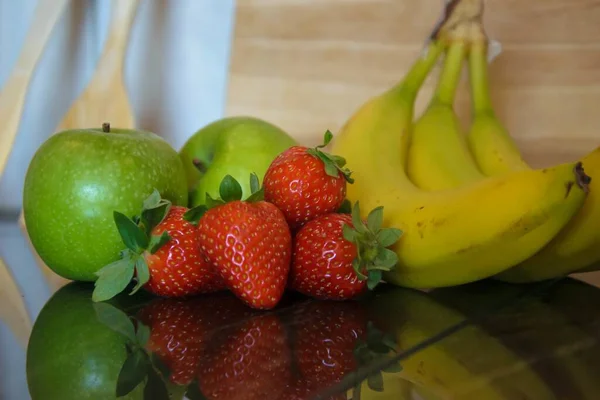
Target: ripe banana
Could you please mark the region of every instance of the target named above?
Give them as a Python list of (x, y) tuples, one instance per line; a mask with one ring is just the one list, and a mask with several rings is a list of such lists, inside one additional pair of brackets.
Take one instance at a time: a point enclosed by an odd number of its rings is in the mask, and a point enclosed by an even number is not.
[[(467, 323), (465, 315), (436, 301), (427, 293), (410, 289), (394, 288), (379, 294), (369, 305), (376, 322), (384, 326), (388, 333), (395, 332), (399, 354), (407, 353), (399, 360), (402, 370), (396, 374), (423, 389), (415, 392), (428, 392), (431, 398), (470, 400), (508, 400), (528, 398), (550, 400), (556, 398), (548, 386), (535, 371), (531, 369), (527, 361), (514, 354), (497, 339), (486, 332), (478, 325)], [(396, 315), (395, 319), (390, 319), (389, 315)]]
[[(519, 286), (501, 282), (488, 280), (460, 287), (437, 289), (430, 292), (433, 298), (467, 315), (487, 315), (480, 323), (481, 327), (525, 360), (544, 380), (557, 396), (562, 399), (596, 399), (600, 390), (600, 383), (596, 377), (600, 361), (600, 344), (595, 335), (589, 335), (567, 319), (564, 315), (550, 304), (553, 288), (543, 284), (522, 290)], [(552, 286), (561, 286), (561, 281)]]
[[(384, 275), (386, 281), (405, 287), (424, 288), (458, 285), (492, 276), (530, 257), (554, 237), (579, 209), (585, 200), (587, 189), (587, 177), (578, 163), (570, 163), (543, 170), (526, 170), (485, 179), (450, 190), (431, 192), (420, 189), (411, 182), (405, 171), (406, 157), (416, 95), (444, 47), (434, 35), (424, 56), (417, 59), (402, 81), (382, 94), (374, 96), (361, 106), (342, 127), (332, 142), (332, 152), (345, 158), (355, 180), (347, 189), (347, 196), (352, 202), (360, 201), (362, 211), (385, 206), (383, 225), (401, 228), (404, 234), (392, 248), (398, 255), (399, 262), (392, 271)], [(463, 10), (461, 1), (449, 11), (450, 20)]]
[[(484, 176), (478, 169), (473, 158), (464, 142), (464, 136), (461, 131), (460, 122), (453, 108), (453, 103), (467, 49), (466, 43), (459, 41), (453, 41), (446, 51), (444, 64), (432, 99), (422, 115), (415, 121), (411, 134), (410, 148), (407, 159), (407, 175), (414, 184), (425, 190), (441, 190), (454, 188), (459, 186), (463, 183), (480, 179)], [(442, 164), (445, 168), (435, 168)]]
[[(540, 251), (517, 266), (498, 275), (497, 279), (512, 282), (525, 282), (545, 280), (566, 275), (584, 269), (598, 269), (588, 267), (600, 262), (600, 196), (592, 184), (590, 192), (582, 208), (551, 242)], [(501, 123), (495, 116), (492, 109), (489, 93), (486, 55), (487, 49), (485, 42), (471, 46), (469, 58), (469, 66), (473, 101), (474, 117), (473, 123), (467, 138), (470, 149), (480, 168), (486, 175), (497, 176), (513, 171), (531, 170), (523, 160), (515, 143)], [(600, 176), (600, 146), (581, 160), (586, 171), (591, 177)]]

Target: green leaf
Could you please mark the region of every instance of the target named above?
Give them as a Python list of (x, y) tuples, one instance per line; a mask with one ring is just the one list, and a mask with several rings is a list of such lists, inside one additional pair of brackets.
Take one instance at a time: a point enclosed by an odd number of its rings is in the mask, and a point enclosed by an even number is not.
[(251, 194), (256, 192), (260, 189), (260, 185), (258, 176), (253, 171), (250, 176), (250, 184)]
[(336, 165), (334, 164), (330, 161), (324, 163), (325, 170), (326, 174), (332, 177), (338, 177), (339, 175), (339, 171)]
[(204, 214), (208, 211), (208, 207), (205, 205), (201, 205), (194, 207), (185, 212), (183, 216), (183, 219), (193, 224), (193, 225), (197, 225)]
[(328, 145), (331, 141), (333, 139), (333, 135), (331, 131), (330, 130), (326, 130), (324, 137), (323, 145), (319, 147), (324, 147)]
[(159, 371), (161, 375), (165, 378), (169, 377), (171, 373), (169, 368), (162, 360), (158, 354), (154, 353), (152, 353), (150, 357), (151, 357), (151, 362), (155, 369)]
[(218, 199), (213, 198), (207, 191), (206, 195), (206, 199), (205, 202), (206, 206), (208, 209), (221, 205), (225, 204), (226, 203), (222, 200), (217, 198)]
[(118, 376), (116, 391), (117, 397), (121, 397), (126, 395), (136, 388), (144, 379), (147, 375), (149, 368), (149, 360), (143, 350), (138, 349), (129, 355), (122, 366)]
[(250, 202), (256, 202), (264, 200), (264, 188), (261, 187), (259, 190), (251, 194), (245, 201)]
[(387, 354), (391, 351), (390, 350), (387, 345), (380, 341), (382, 340), (380, 338), (377, 342), (369, 344), (369, 348), (372, 356), (373, 356), (373, 352), (380, 355), (384, 354), (383, 355)]
[(398, 258), (397, 254), (393, 251), (389, 249), (383, 247), (379, 249), (379, 250), (376, 258), (374, 262), (377, 266), (380, 266), (390, 268), (394, 267), (398, 263)]
[(403, 231), (399, 229), (393, 228), (387, 228), (379, 231), (376, 235), (377, 240), (382, 247), (388, 247), (396, 243), (403, 233)]
[(365, 227), (361, 217), (360, 212), (359, 202), (357, 201), (354, 205), (352, 211), (352, 222), (354, 229), (360, 233), (364, 233), (367, 232), (367, 228)]
[(113, 213), (114, 221), (125, 246), (133, 251), (138, 252), (147, 248), (149, 241), (149, 239), (145, 232), (129, 218), (123, 214), (115, 210)]
[(342, 228), (343, 238), (348, 241), (355, 243), (357, 239), (358, 233), (353, 227), (347, 224), (344, 224)]
[(145, 208), (142, 212), (141, 221), (145, 228), (146, 235), (150, 235), (150, 232), (158, 225), (162, 222), (167, 215), (171, 207), (171, 202), (167, 201), (159, 201), (159, 203), (152, 208)]
[(158, 190), (154, 189), (152, 193), (144, 200), (143, 204), (143, 208), (146, 209), (150, 209), (155, 207), (159, 204), (161, 200), (161, 196)]
[(133, 277), (135, 264), (131, 258), (127, 257), (119, 260), (108, 265), (96, 272), (98, 278), (95, 283), (95, 287), (92, 296), (92, 300), (95, 302), (108, 300), (123, 291), (131, 281)]
[(373, 390), (378, 392), (382, 392), (384, 389), (383, 379), (381, 373), (377, 372), (367, 377), (367, 381), (368, 387)]
[(138, 321), (137, 324), (136, 336), (139, 346), (144, 347), (146, 346), (149, 339), (150, 335), (151, 332), (149, 327), (142, 323)]
[(135, 261), (135, 269), (137, 280), (135, 287), (131, 291), (130, 295), (134, 294), (147, 283), (150, 277), (149, 270), (146, 260), (143, 256), (139, 256)]
[(383, 371), (387, 373), (398, 373), (402, 371), (403, 369), (400, 363), (398, 362), (396, 362), (384, 368)]
[(229, 202), (243, 199), (242, 198), (242, 189), (240, 184), (232, 176), (228, 174), (223, 179), (220, 185), (219, 190), (220, 198), (225, 202)]
[(359, 257), (357, 257), (353, 260), (352, 265), (354, 270), (360, 280), (364, 280), (368, 278), (366, 275), (364, 275), (360, 269), (361, 269), (361, 263)]
[(348, 169), (347, 168), (343, 168), (342, 170), (343, 176), (347, 182), (348, 183), (352, 184), (354, 183), (354, 179), (351, 176), (352, 172)]
[(193, 383), (189, 385), (186, 392), (185, 397), (190, 400), (207, 400), (207, 398), (202, 394), (198, 385), (195, 381)]
[(154, 369), (150, 368), (148, 370), (148, 377), (143, 396), (144, 400), (169, 400), (169, 393), (164, 381), (163, 381), (158, 373)]
[(149, 248), (149, 252), (152, 254), (156, 253), (160, 248), (168, 242), (171, 238), (167, 231), (165, 231), (167, 230), (163, 231), (161, 235), (152, 235), (150, 239)]
[(359, 383), (355, 385), (352, 389), (351, 398), (351, 400), (360, 400), (361, 398), (361, 390), (362, 386), (360, 381)]
[(352, 210), (352, 206), (350, 201), (348, 199), (344, 199), (344, 200), (341, 205), (336, 212), (346, 214), (351, 214)]
[(335, 155), (329, 155), (329, 158), (340, 168), (344, 167), (346, 164), (346, 159), (343, 157)]
[(123, 335), (135, 343), (136, 339), (135, 330), (133, 323), (126, 313), (112, 305), (107, 303), (102, 302), (93, 304), (97, 320), (112, 330)]
[(383, 208), (384, 207), (381, 206), (374, 208), (369, 214), (367, 218), (367, 226), (371, 231), (376, 232), (380, 230), (383, 223)]
[(368, 275), (367, 282), (367, 286), (369, 290), (372, 290), (381, 282), (382, 278), (382, 271), (380, 270), (370, 270)]

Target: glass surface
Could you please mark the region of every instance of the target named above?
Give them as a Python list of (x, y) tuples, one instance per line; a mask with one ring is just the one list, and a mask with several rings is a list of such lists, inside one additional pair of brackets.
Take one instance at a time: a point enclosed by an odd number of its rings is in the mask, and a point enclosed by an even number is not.
[(0, 254), (12, 272), (1, 276), (13, 277), (31, 319), (30, 332), (15, 299), (8, 298), (10, 291), (4, 277), (0, 311), (0, 399), (111, 399), (122, 393), (125, 399), (401, 399), (508, 399), (600, 399), (600, 287), (571, 278), (528, 285), (511, 285), (489, 280), (458, 287), (439, 289), (427, 292), (384, 286), (356, 301), (338, 302), (317, 301), (289, 292), (274, 311), (252, 311), (227, 292), (184, 300), (157, 298), (141, 292), (133, 296), (122, 295), (107, 303), (93, 304), (90, 299), (93, 284), (70, 283), (56, 291), (43, 286), (43, 278), (18, 228), (14, 223), (0, 225)]

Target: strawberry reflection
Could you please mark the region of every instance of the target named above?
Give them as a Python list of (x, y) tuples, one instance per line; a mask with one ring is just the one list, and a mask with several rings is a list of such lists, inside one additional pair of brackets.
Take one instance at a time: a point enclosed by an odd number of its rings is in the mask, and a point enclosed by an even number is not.
[(235, 325), (226, 327), (213, 337), (199, 364), (198, 379), (199, 389), (207, 399), (247, 400), (278, 399), (290, 378), (291, 352), (284, 326), (278, 316), (274, 314), (259, 315)]
[(173, 383), (180, 385), (187, 385), (195, 378), (198, 368), (199, 361), (203, 356), (211, 336), (215, 330), (224, 325), (233, 323), (251, 315), (251, 310), (226, 292), (212, 295), (202, 296), (188, 299), (160, 298), (143, 308), (137, 315), (139, 321), (150, 328), (150, 336), (146, 346), (148, 350), (155, 354), (169, 371), (169, 380)]
[[(374, 329), (362, 304), (357, 301), (318, 301), (299, 296), (284, 301), (275, 310), (263, 311), (251, 309), (230, 293), (224, 292), (184, 299), (155, 298), (135, 312), (136, 335), (140, 340), (132, 349), (137, 352), (143, 349), (144, 354), (136, 358), (147, 360), (137, 366), (125, 365), (119, 380), (134, 388), (134, 378), (154, 389), (153, 398), (161, 398), (157, 392), (184, 395), (189, 399), (225, 400), (309, 400), (321, 395), (340, 383), (358, 369), (369, 366), (375, 358), (390, 353), (390, 346), (383, 344), (381, 331)], [(369, 377), (369, 387), (381, 386), (376, 373)], [(346, 399), (345, 389), (339, 394), (334, 394), (324, 399)], [(138, 373), (141, 367), (148, 373)]]

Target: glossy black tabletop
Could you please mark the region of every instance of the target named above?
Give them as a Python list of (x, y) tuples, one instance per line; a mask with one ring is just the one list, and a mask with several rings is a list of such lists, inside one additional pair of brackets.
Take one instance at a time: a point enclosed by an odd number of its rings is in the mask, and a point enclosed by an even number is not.
[[(122, 295), (106, 303), (91, 302), (92, 284), (71, 283), (48, 293), (28, 332), (8, 326), (15, 322), (13, 301), (0, 302), (0, 327), (13, 333), (15, 340), (0, 340), (0, 376), (13, 382), (13, 391), (0, 390), (0, 399), (38, 399), (250, 399), (475, 399), (542, 399), (579, 400), (600, 398), (600, 287), (572, 278), (529, 285), (512, 285), (489, 280), (458, 287), (419, 291), (385, 285), (357, 300), (344, 302), (318, 301), (289, 292), (275, 310), (254, 311), (226, 292), (186, 299), (163, 299), (139, 291), (135, 296)], [(14, 381), (24, 381), (24, 388), (14, 389)]]

